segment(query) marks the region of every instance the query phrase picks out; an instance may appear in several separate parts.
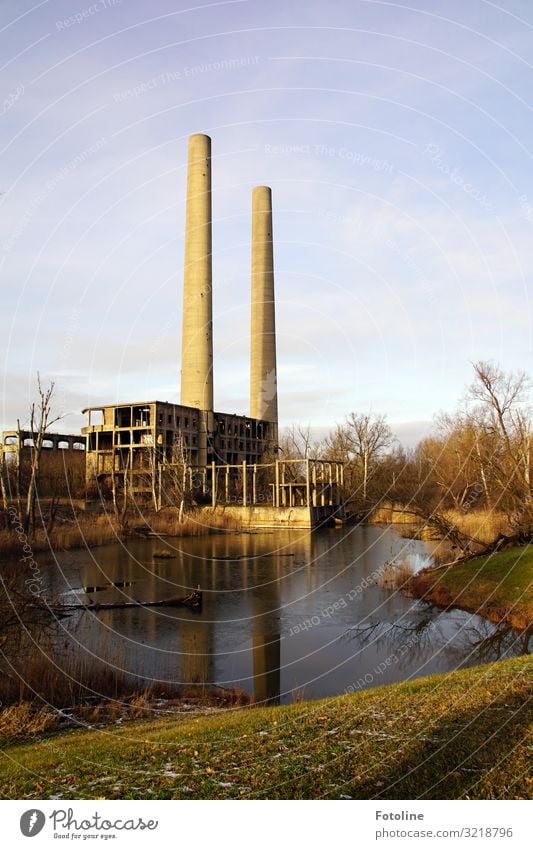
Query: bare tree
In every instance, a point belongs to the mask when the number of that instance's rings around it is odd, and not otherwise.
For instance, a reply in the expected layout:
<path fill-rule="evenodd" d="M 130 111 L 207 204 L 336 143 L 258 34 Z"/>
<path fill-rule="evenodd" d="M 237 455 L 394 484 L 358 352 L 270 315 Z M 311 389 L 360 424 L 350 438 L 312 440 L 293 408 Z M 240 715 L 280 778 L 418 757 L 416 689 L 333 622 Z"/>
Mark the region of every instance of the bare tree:
<path fill-rule="evenodd" d="M 37 494 L 43 446 L 48 429 L 62 417 L 60 416 L 52 417 L 52 399 L 55 385 L 52 381 L 47 388 L 43 388 L 40 376 L 37 372 L 37 388 L 39 398 L 37 402 L 33 402 L 30 409 L 30 424 L 29 428 L 32 435 L 33 445 L 31 451 L 30 478 L 26 500 L 26 504 L 23 522 L 24 531 L 27 533 L 34 514 L 35 502 Z M 20 441 L 20 426 L 19 428 L 19 443 Z"/>
<path fill-rule="evenodd" d="M 281 457 L 273 458 L 285 460 L 290 459 L 295 462 L 285 465 L 285 473 L 290 480 L 297 481 L 305 480 L 306 468 L 305 460 L 320 456 L 323 452 L 323 446 L 321 442 L 313 438 L 310 425 L 292 424 L 283 430 L 280 441 Z"/>
<path fill-rule="evenodd" d="M 464 513 L 479 507 L 506 512 L 517 537 L 530 537 L 533 530 L 533 498 L 531 488 L 531 412 L 528 402 L 529 378 L 523 372 L 507 373 L 493 363 L 479 362 L 474 364 L 474 381 L 468 390 L 463 409 L 452 415 L 442 414 L 437 420 L 437 431 L 419 444 L 416 454 L 420 465 L 419 488 L 409 496 L 428 524 L 436 528 L 440 536 L 448 538 L 465 553 L 472 545 L 483 546 L 483 541 L 468 536 L 446 511 L 451 508 Z"/>
<path fill-rule="evenodd" d="M 494 449 L 494 440 L 473 414 L 467 411 L 462 411 L 454 415 L 440 414 L 436 421 L 437 428 L 435 434 L 422 440 L 418 448 L 420 459 L 426 464 L 432 478 L 440 493 L 440 505 L 443 509 L 450 507 L 464 511 L 485 500 L 487 505 L 491 505 L 491 495 L 489 485 L 489 471 L 486 459 Z"/>
<path fill-rule="evenodd" d="M 361 491 L 363 503 L 367 503 L 369 482 L 377 470 L 379 461 L 386 449 L 390 447 L 394 441 L 394 437 L 384 415 L 370 414 L 360 414 L 353 412 L 348 415 L 344 424 L 338 426 L 330 441 L 330 453 L 339 459 L 343 459 L 354 464 L 361 480 Z"/>
<path fill-rule="evenodd" d="M 171 463 L 167 467 L 169 492 L 167 496 L 173 504 L 179 504 L 179 522 L 183 522 L 185 507 L 192 503 L 192 494 L 187 491 L 187 451 L 183 435 L 180 431 L 177 435 L 172 446 Z M 216 482 L 212 481 L 212 486 L 216 486 Z"/>
<path fill-rule="evenodd" d="M 321 446 L 320 441 L 313 439 L 310 425 L 293 424 L 284 429 L 282 436 L 280 446 L 284 455 L 291 458 L 298 459 L 308 459 L 313 456 L 318 456 L 321 452 Z"/>
<path fill-rule="evenodd" d="M 158 462 L 158 457 L 157 444 L 149 447 L 150 455 L 150 459 L 151 471 L 150 475 L 152 499 L 154 510 L 157 513 L 161 507 L 160 502 L 161 497 L 160 462 Z"/>
<path fill-rule="evenodd" d="M 129 503 L 129 494 L 128 483 L 130 464 L 130 453 L 128 449 L 125 461 L 120 470 L 120 475 L 118 475 L 114 467 L 114 458 L 113 461 L 113 467 L 111 472 L 112 488 L 112 497 L 114 512 L 117 519 L 121 526 L 124 527 Z M 117 495 L 120 488 L 122 495 L 122 503 L 120 508 Z"/>
<path fill-rule="evenodd" d="M 6 511 L 8 507 L 8 502 L 9 502 L 6 483 L 7 477 L 6 459 L 3 450 L 0 454 L 0 487 L 2 499 L 3 510 Z"/>
<path fill-rule="evenodd" d="M 531 488 L 531 409 L 528 403 L 528 394 L 531 388 L 530 378 L 523 372 L 504 372 L 499 366 L 481 361 L 474 364 L 475 380 L 469 391 L 470 398 L 478 403 L 476 414 L 481 427 L 494 437 L 496 444 L 485 462 L 500 490 L 515 511 L 519 513 L 529 525 L 533 522 L 533 496 Z"/>

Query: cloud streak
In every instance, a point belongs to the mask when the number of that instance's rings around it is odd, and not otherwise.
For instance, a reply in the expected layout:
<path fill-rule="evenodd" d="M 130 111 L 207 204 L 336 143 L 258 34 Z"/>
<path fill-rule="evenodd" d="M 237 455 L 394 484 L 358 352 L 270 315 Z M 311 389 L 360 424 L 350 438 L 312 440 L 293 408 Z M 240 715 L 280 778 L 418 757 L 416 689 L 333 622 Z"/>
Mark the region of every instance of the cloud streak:
<path fill-rule="evenodd" d="M 531 367 L 531 310 L 527 282 L 533 256 L 528 203 L 533 206 L 533 173 L 529 143 L 533 126 L 529 95 L 533 70 L 527 60 L 533 11 L 521 3 L 505 11 L 479 0 L 467 5 L 436 0 L 431 9 L 341 0 L 328 8 L 313 2 L 298 10 L 285 4 L 229 3 L 176 9 L 163 0 L 151 3 L 149 21 L 143 4 L 109 3 L 90 15 L 62 0 L 20 13 L 13 2 L 0 11 L 0 41 L 6 60 L 2 121 L 5 166 L 0 198 L 0 256 L 4 309 L 0 319 L 3 383 L 1 426 L 10 427 L 27 406 L 37 369 L 58 379 L 65 408 L 161 393 L 178 401 L 186 150 L 188 133 L 208 131 L 213 137 L 215 384 L 217 407 L 247 411 L 249 330 L 250 195 L 253 184 L 273 186 L 281 418 L 286 422 L 298 419 L 323 427 L 355 409 L 379 409 L 396 422 L 428 422 L 438 409 L 452 406 L 469 380 L 470 360 L 495 357 L 506 368 Z M 56 24 L 79 13 L 82 18 L 62 27 Z"/>

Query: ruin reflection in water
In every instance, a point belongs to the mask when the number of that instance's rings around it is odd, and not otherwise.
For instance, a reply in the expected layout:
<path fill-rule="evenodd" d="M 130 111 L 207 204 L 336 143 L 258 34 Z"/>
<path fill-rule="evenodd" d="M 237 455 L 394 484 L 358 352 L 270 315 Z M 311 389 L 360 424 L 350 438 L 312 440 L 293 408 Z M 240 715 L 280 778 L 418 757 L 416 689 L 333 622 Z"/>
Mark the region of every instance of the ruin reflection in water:
<path fill-rule="evenodd" d="M 60 664 L 80 654 L 87 663 L 102 663 L 119 667 L 142 687 L 151 682 L 169 685 L 208 684 L 245 689 L 258 703 L 285 703 L 297 698 L 317 698 L 516 655 L 529 650 L 529 636 L 496 626 L 475 615 L 458 610 L 444 611 L 378 586 L 375 576 L 385 561 L 401 555 L 422 562 L 430 553 L 430 543 L 401 539 L 391 527 L 357 527 L 313 532 L 269 532 L 250 534 L 227 534 L 195 539 L 163 540 L 174 556 L 163 561 L 152 556 L 163 541 L 141 540 L 86 551 L 68 552 L 61 556 L 60 567 L 46 567 L 50 590 L 66 599 L 84 599 L 83 587 L 121 583 L 98 592 L 98 600 L 152 600 L 186 594 L 199 585 L 205 596 L 201 614 L 178 608 L 155 608 L 83 612 L 59 623 L 52 651 Z"/>

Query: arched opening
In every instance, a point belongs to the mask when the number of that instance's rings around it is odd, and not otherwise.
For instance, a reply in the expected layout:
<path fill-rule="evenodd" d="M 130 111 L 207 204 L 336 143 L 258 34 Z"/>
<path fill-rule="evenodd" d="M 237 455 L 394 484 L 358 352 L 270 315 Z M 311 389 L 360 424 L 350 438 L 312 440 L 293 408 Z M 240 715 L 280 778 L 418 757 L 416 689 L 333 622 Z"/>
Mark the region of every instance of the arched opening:
<path fill-rule="evenodd" d="M 85 444 L 80 442 L 75 442 L 72 447 L 73 447 L 74 450 L 78 450 L 85 451 Z"/>
<path fill-rule="evenodd" d="M 43 449 L 53 449 L 54 445 L 53 441 L 49 439 L 44 439 L 42 445 Z"/>
<path fill-rule="evenodd" d="M 60 450 L 65 450 L 70 448 L 68 441 L 63 440 L 59 442 L 58 443 L 57 448 Z"/>

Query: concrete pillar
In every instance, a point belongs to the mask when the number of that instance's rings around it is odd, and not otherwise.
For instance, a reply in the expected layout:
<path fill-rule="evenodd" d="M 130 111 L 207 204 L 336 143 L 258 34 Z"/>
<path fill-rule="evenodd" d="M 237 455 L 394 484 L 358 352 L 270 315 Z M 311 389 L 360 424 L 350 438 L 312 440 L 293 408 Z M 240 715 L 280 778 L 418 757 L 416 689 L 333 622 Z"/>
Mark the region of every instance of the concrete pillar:
<path fill-rule="evenodd" d="M 251 414 L 253 418 L 266 420 L 275 424 L 277 430 L 278 417 L 275 318 L 272 217 L 272 207 L 271 188 L 264 186 L 253 188 L 252 199 L 252 270 L 251 319 L 251 377 L 250 400 Z"/>
<path fill-rule="evenodd" d="M 189 137 L 184 274 L 181 382 L 181 404 L 209 412 L 213 410 L 213 351 L 212 328 L 212 256 L 211 173 L 211 140 L 207 135 L 196 134 Z"/>
<path fill-rule="evenodd" d="M 212 460 L 211 467 L 211 487 L 212 503 L 212 507 L 215 508 L 217 503 L 217 474 L 216 463 Z"/>

